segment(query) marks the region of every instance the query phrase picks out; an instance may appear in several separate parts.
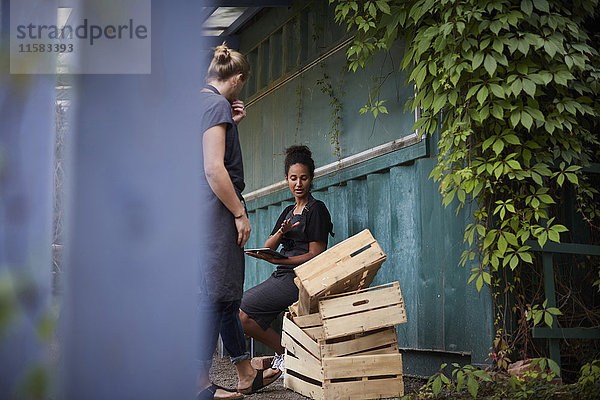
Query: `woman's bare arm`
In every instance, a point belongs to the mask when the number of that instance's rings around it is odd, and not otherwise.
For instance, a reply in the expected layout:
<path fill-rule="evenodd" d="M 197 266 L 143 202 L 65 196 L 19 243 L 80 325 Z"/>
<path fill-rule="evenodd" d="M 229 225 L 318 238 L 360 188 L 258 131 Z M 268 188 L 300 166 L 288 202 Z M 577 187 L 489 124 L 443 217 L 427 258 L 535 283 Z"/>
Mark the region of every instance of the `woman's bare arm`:
<path fill-rule="evenodd" d="M 225 167 L 224 163 L 226 128 L 226 124 L 221 124 L 212 127 L 205 131 L 203 135 L 203 145 L 204 167 L 205 174 L 209 185 L 217 197 L 234 216 L 242 216 L 239 218 L 235 218 L 235 222 L 238 234 L 238 246 L 243 247 L 250 235 L 251 227 L 244 208 L 235 191 L 233 184 Z"/>

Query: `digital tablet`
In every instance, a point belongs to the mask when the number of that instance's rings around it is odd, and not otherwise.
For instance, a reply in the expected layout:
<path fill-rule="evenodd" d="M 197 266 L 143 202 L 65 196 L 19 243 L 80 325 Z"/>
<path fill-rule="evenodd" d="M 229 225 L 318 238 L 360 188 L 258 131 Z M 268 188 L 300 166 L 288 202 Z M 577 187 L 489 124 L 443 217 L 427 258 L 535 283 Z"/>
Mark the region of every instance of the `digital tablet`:
<path fill-rule="evenodd" d="M 270 255 L 274 257 L 274 258 L 278 258 L 283 259 L 281 258 L 286 258 L 288 257 L 276 251 L 269 248 L 255 248 L 253 249 L 245 249 L 244 252 L 247 253 L 261 253 Z"/>

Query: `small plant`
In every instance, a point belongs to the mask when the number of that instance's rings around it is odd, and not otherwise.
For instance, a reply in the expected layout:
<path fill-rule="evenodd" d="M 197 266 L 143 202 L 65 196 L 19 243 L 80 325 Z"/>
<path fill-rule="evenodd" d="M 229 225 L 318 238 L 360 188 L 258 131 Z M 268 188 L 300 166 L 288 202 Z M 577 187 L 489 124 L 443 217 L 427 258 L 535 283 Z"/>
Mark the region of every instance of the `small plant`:
<path fill-rule="evenodd" d="M 316 82 L 321 92 L 329 97 L 330 116 L 329 121 L 331 125 L 329 132 L 331 143 L 334 149 L 334 154 L 337 158 L 339 163 L 341 160 L 341 149 L 339 136 L 342 132 L 341 130 L 343 106 L 338 96 L 338 94 L 341 90 L 343 83 L 343 75 L 337 86 L 335 89 L 329 76 L 325 71 L 325 63 L 321 63 L 321 67 L 323 71 L 323 75 L 322 78 L 317 80 Z"/>
<path fill-rule="evenodd" d="M 456 363 L 449 364 L 454 368 L 449 377 L 444 370 L 448 366 L 447 362 L 441 365 L 439 372 L 429 378 L 427 382 L 415 396 L 407 395 L 402 398 L 406 400 L 411 399 L 437 398 L 444 390 L 448 392 L 460 394 L 465 392 L 469 393 L 472 398 L 477 398 L 481 382 L 491 382 L 492 378 L 487 371 L 468 365 L 461 367 Z"/>
<path fill-rule="evenodd" d="M 526 317 L 527 321 L 533 320 L 534 326 L 537 326 L 543 318 L 545 324 L 549 327 L 553 327 L 553 316 L 562 315 L 562 313 L 557 308 L 553 307 L 547 307 L 547 298 L 543 303 L 541 309 L 540 309 L 539 305 L 529 306 L 526 312 Z"/>
<path fill-rule="evenodd" d="M 581 375 L 577 383 L 583 386 L 590 385 L 600 385 L 600 360 L 594 360 L 593 362 L 586 364 L 580 369 Z"/>

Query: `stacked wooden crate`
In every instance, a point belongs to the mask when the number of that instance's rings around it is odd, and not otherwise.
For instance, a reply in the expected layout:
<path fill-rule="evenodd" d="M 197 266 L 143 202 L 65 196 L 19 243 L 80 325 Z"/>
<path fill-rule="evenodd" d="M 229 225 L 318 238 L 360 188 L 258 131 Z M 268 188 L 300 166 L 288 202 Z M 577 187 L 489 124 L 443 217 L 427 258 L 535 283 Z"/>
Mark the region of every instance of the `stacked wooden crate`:
<path fill-rule="evenodd" d="M 369 231 L 365 230 L 328 250 L 312 260 L 296 268 L 297 280 L 301 292 L 298 304 L 292 306 L 284 318 L 282 342 L 286 350 L 284 383 L 286 387 L 314 399 L 365 399 L 403 396 L 402 360 L 398 350 L 395 325 L 406 322 L 405 310 L 399 284 L 395 282 L 367 289 L 385 258 L 385 255 Z"/>

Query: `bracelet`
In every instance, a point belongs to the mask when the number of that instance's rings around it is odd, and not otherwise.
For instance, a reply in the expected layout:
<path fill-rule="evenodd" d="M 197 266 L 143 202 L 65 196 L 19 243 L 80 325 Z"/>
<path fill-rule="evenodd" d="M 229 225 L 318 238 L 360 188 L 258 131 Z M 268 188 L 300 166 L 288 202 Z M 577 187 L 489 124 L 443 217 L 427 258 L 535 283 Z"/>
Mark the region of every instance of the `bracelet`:
<path fill-rule="evenodd" d="M 244 213 L 243 213 L 238 216 L 234 216 L 235 219 L 238 219 L 243 217 L 244 215 Z"/>

